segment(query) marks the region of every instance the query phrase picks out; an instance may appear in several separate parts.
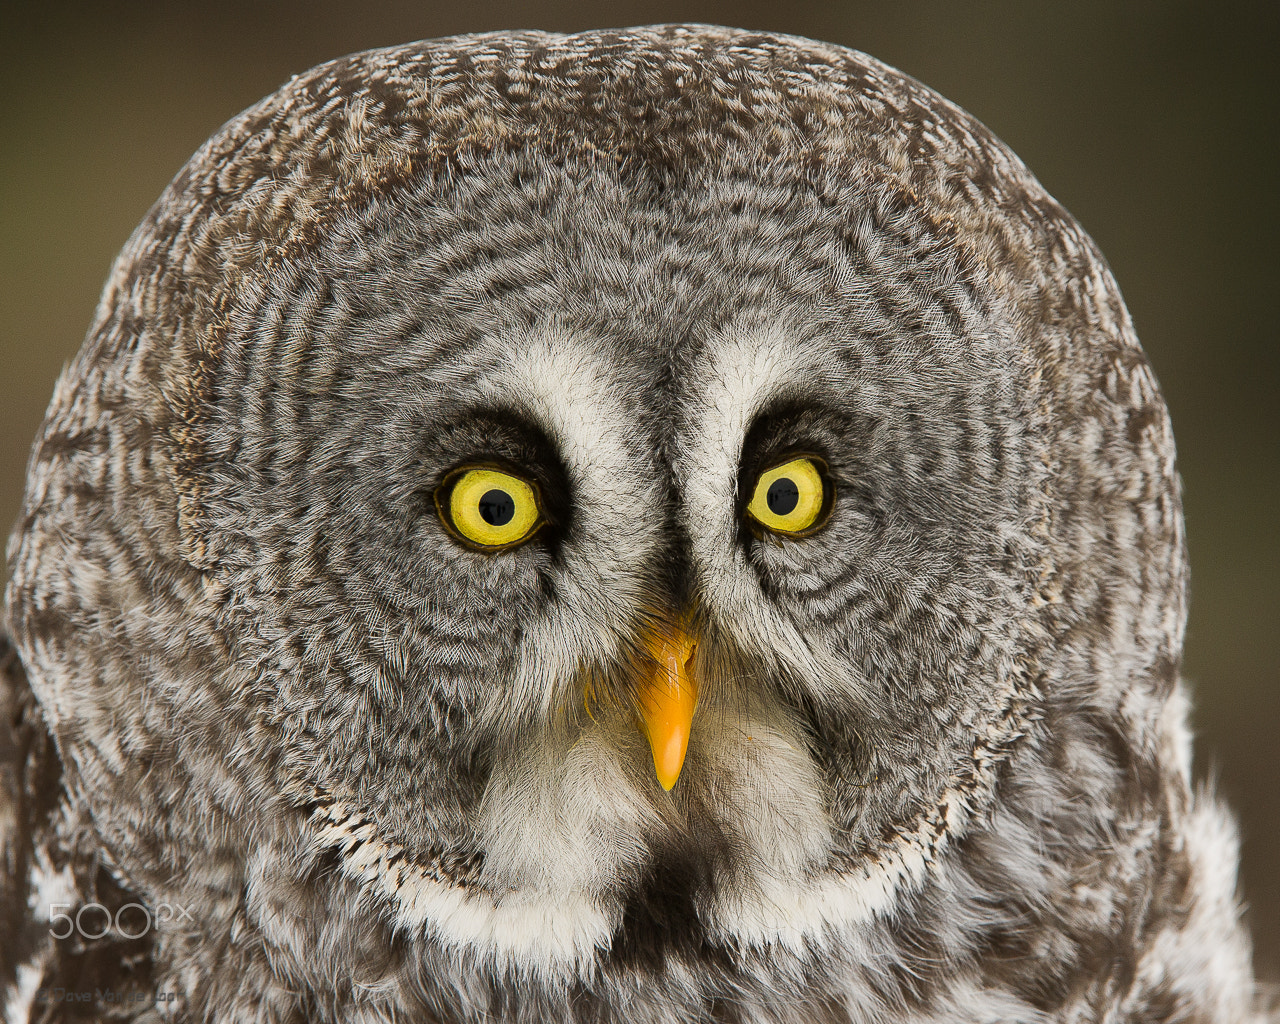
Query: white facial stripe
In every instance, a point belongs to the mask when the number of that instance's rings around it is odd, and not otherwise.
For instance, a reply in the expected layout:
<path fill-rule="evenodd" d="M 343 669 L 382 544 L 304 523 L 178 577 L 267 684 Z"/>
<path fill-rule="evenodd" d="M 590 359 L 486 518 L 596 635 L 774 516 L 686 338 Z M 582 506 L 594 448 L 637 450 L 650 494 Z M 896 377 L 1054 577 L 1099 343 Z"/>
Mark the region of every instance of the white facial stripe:
<path fill-rule="evenodd" d="M 813 694 L 844 696 L 856 685 L 828 652 L 807 642 L 787 618 L 776 612 L 762 594 L 757 576 L 748 564 L 737 540 L 736 489 L 744 441 L 752 421 L 775 397 L 802 386 L 814 387 L 832 377 L 821 356 L 805 349 L 779 326 L 767 330 L 732 328 L 707 343 L 701 378 L 691 382 L 686 407 L 702 410 L 701 415 L 686 424 L 680 441 L 677 474 L 683 486 L 685 524 L 708 611 L 766 662 L 780 663 L 792 676 L 803 678 Z"/>
<path fill-rule="evenodd" d="M 646 597 L 644 572 L 660 539 L 664 519 L 661 505 L 664 493 L 644 453 L 648 447 L 622 397 L 627 384 L 615 362 L 598 353 L 586 338 L 571 336 L 557 327 L 544 327 L 535 335 L 515 336 L 500 343 L 499 370 L 485 377 L 480 385 L 483 396 L 497 402 L 514 403 L 542 426 L 556 443 L 567 468 L 574 495 L 576 528 L 570 543 L 564 546 L 564 571 L 558 574 L 557 601 L 524 635 L 513 704 L 539 707 L 545 716 L 566 702 L 579 703 L 583 694 L 565 691 L 565 681 L 579 679 L 583 666 L 606 662 L 617 656 L 620 641 L 629 635 Z"/>
<path fill-rule="evenodd" d="M 684 440 L 681 478 L 690 514 L 690 528 L 705 547 L 732 533 L 738 467 L 745 435 L 750 423 L 767 401 L 798 376 L 803 365 L 797 347 L 780 333 L 763 334 L 730 330 L 708 344 L 703 362 L 704 375 L 689 392 L 700 397 L 697 406 L 705 410 L 701 419 L 689 425 L 688 435 Z"/>

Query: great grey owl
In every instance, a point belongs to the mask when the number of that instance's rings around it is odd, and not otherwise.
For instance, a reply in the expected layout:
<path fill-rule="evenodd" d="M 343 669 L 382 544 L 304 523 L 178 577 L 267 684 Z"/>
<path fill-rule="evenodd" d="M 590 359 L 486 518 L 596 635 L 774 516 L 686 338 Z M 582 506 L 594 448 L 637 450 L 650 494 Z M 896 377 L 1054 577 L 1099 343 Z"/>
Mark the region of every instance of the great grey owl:
<path fill-rule="evenodd" d="M 60 379 L 30 464 L 25 505 L 9 548 L 4 945 L 11 1018 L 204 1022 L 1230 1022 L 1261 1015 L 1235 899 L 1236 848 L 1231 820 L 1210 795 L 1192 793 L 1180 663 L 1188 570 L 1167 412 L 1110 272 L 1091 241 L 1000 142 L 961 110 L 868 56 L 807 40 L 691 25 L 615 32 L 475 35 L 358 54 L 303 74 L 220 130 L 176 177 L 119 256 L 83 350 Z"/>

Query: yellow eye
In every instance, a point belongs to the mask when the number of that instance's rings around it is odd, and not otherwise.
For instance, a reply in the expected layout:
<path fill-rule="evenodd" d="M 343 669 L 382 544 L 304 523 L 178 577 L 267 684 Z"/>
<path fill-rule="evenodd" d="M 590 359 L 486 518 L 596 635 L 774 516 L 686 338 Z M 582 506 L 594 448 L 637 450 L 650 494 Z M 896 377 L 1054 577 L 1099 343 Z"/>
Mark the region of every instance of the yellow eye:
<path fill-rule="evenodd" d="M 794 536 L 806 536 L 822 525 L 831 503 L 817 460 L 809 457 L 799 457 L 764 471 L 758 478 L 753 495 L 747 506 L 747 513 L 760 525 L 776 533 Z"/>
<path fill-rule="evenodd" d="M 469 544 L 486 549 L 501 549 L 527 540 L 544 522 L 535 484 L 496 469 L 478 467 L 457 471 L 447 476 L 436 493 L 436 504 L 442 520 L 453 534 Z"/>

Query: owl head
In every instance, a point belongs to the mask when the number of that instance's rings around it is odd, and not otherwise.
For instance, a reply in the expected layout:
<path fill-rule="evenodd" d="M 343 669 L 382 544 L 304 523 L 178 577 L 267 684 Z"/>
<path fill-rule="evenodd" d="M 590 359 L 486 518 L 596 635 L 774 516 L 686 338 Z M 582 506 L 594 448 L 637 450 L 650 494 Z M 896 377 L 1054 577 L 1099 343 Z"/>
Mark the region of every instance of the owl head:
<path fill-rule="evenodd" d="M 158 935 L 157 957 L 194 1007 L 234 998 L 191 964 L 232 963 L 280 1005 L 304 991 L 314 1020 L 342 1001 L 468 1020 L 463 1011 L 530 1020 L 661 1004 L 644 1020 L 695 1020 L 751 997 L 776 1001 L 773 1019 L 836 1020 L 835 1005 L 905 1006 L 942 992 L 959 1013 L 999 979 L 1009 1013 L 1067 998 L 1070 980 L 1116 948 L 1116 922 L 1151 896 L 1152 863 L 1189 878 L 1194 861 L 1168 829 L 1189 808 L 1177 676 L 1185 611 L 1185 559 L 1173 445 L 1165 408 L 1111 275 L 1090 240 L 999 141 L 958 108 L 864 54 L 793 38 L 671 25 L 623 32 L 476 35 L 354 55 L 299 76 L 215 134 L 170 185 L 117 261 L 84 349 L 60 381 L 34 453 L 25 512 L 10 548 L 9 622 L 67 769 L 74 828 L 131 892 L 191 908 L 194 926 Z"/>

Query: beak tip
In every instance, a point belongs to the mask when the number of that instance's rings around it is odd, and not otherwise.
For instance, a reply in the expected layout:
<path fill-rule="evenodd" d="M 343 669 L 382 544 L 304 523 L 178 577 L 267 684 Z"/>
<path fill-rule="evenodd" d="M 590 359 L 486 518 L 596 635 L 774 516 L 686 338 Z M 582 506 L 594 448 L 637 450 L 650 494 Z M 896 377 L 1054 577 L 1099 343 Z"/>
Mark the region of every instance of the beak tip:
<path fill-rule="evenodd" d="M 668 792 L 672 790 L 681 775 L 687 751 L 688 734 L 686 730 L 682 733 L 678 732 L 665 737 L 665 744 L 653 742 L 651 738 L 651 746 L 656 777 L 661 786 Z"/>

